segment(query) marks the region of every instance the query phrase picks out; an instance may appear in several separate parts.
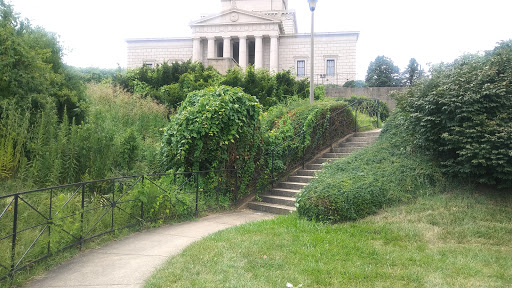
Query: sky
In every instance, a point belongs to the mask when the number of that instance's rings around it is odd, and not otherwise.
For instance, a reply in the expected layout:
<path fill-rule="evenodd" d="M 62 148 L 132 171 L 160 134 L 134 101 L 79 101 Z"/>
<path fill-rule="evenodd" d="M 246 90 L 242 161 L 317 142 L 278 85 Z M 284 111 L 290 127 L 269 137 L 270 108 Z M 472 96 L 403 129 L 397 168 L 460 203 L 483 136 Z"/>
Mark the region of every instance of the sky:
<path fill-rule="evenodd" d="M 415 58 L 426 71 L 431 64 L 452 61 L 465 53 L 475 53 L 492 49 L 500 41 L 512 39 L 511 0 L 357 0 L 346 1 L 338 0 L 318 0 L 315 16 L 315 32 L 360 31 L 357 47 L 357 79 L 364 80 L 368 66 L 377 56 L 383 55 L 389 58 L 403 71 L 411 58 Z M 44 0 L 9 0 L 21 17 L 29 19 L 33 25 L 42 26 L 48 31 L 56 33 L 65 51 L 64 62 L 71 66 L 84 67 L 113 68 L 126 66 L 126 38 L 191 37 L 189 23 L 203 16 L 220 12 L 220 0 Z M 296 11 L 299 33 L 310 33 L 311 17 L 307 0 L 289 0 L 289 8 Z"/>

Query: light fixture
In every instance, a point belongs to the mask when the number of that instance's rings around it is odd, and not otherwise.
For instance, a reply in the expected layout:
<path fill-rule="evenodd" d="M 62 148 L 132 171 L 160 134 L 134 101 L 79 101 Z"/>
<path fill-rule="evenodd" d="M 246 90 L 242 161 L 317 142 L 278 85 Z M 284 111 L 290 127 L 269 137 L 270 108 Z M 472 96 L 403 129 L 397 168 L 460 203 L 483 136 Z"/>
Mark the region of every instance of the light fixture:
<path fill-rule="evenodd" d="M 315 11 L 316 5 L 318 1 L 319 0 L 308 0 L 309 5 L 310 9 L 310 11 L 313 11 L 311 12 Z"/>

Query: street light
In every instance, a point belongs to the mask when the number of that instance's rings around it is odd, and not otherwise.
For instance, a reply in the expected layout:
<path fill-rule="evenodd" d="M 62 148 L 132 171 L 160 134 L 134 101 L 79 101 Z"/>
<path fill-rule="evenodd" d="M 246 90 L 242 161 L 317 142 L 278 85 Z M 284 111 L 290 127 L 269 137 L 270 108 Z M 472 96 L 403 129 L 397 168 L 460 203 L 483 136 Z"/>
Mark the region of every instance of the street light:
<path fill-rule="evenodd" d="M 314 13 L 318 0 L 308 0 L 309 6 L 311 13 L 311 50 L 310 69 L 310 104 L 314 103 Z"/>

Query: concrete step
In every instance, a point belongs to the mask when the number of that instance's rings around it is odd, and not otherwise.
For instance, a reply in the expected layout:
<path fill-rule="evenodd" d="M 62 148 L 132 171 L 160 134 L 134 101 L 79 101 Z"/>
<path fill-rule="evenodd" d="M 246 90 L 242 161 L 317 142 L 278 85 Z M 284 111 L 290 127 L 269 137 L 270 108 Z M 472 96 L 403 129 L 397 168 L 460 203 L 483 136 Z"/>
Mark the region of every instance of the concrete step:
<path fill-rule="evenodd" d="M 279 188 L 289 189 L 294 190 L 300 190 L 306 186 L 307 184 L 308 183 L 292 182 L 280 182 L 276 184 L 275 183 L 274 187 Z"/>
<path fill-rule="evenodd" d="M 338 153 L 347 154 L 351 154 L 351 153 L 356 151 L 360 149 L 362 147 L 336 147 L 332 149 L 332 153 Z"/>
<path fill-rule="evenodd" d="M 349 138 L 344 142 L 363 142 L 370 143 L 376 140 L 376 137 L 372 137 L 358 136 L 353 136 Z"/>
<path fill-rule="evenodd" d="M 316 158 L 312 163 L 316 164 L 320 164 L 328 162 L 333 162 L 339 159 L 335 158 Z"/>
<path fill-rule="evenodd" d="M 318 170 L 310 170 L 304 169 L 300 169 L 298 170 L 297 170 L 295 174 L 298 176 L 315 176 L 315 172 Z"/>
<path fill-rule="evenodd" d="M 296 197 L 296 195 L 301 191 L 299 190 L 291 189 L 277 188 L 273 188 L 270 193 L 272 195 L 286 197 Z"/>
<path fill-rule="evenodd" d="M 295 207 L 295 197 L 289 197 L 270 195 L 260 195 L 260 197 L 262 200 L 261 202 L 269 203 L 273 204 L 277 204 L 286 206 Z"/>
<path fill-rule="evenodd" d="M 260 196 L 262 201 L 252 201 L 247 204 L 247 208 L 277 214 L 287 214 L 296 210 L 295 206 L 295 200 L 297 195 L 311 180 L 315 178 L 315 173 L 323 169 L 323 163 L 330 162 L 345 157 L 358 150 L 371 144 L 377 140 L 380 130 L 379 131 L 361 132 L 355 134 L 351 137 L 347 138 L 346 141 L 332 148 L 330 152 L 325 153 L 308 164 L 302 169 L 297 170 L 294 175 L 288 177 L 287 181 L 274 184 L 274 188 L 266 194 Z"/>
<path fill-rule="evenodd" d="M 350 155 L 352 153 L 334 153 L 328 152 L 330 153 L 325 153 L 320 157 L 325 158 L 337 158 L 337 159 L 346 157 Z M 333 149 L 335 149 L 334 147 Z"/>
<path fill-rule="evenodd" d="M 294 176 L 289 176 L 287 180 L 289 182 L 309 183 L 309 182 L 315 178 L 316 177 L 310 176 L 302 176 L 296 175 Z"/>
<path fill-rule="evenodd" d="M 297 211 L 295 207 L 286 206 L 277 204 L 273 204 L 261 202 L 252 201 L 247 204 L 248 208 L 255 210 L 271 213 L 278 214 L 283 214 L 281 215 L 292 213 L 290 212 Z"/>
<path fill-rule="evenodd" d="M 377 130 L 361 132 L 354 133 L 353 137 L 354 136 L 359 137 L 366 137 L 364 136 L 373 137 L 378 137 L 380 135 L 381 129 L 380 129 L 378 130 Z"/>
<path fill-rule="evenodd" d="M 322 170 L 322 164 L 316 164 L 312 163 L 310 164 L 306 164 L 305 167 L 306 169 L 311 170 L 319 171 Z"/>
<path fill-rule="evenodd" d="M 342 142 L 344 143 L 340 143 L 336 148 L 353 147 L 365 147 L 369 145 L 369 143 L 367 142 Z"/>

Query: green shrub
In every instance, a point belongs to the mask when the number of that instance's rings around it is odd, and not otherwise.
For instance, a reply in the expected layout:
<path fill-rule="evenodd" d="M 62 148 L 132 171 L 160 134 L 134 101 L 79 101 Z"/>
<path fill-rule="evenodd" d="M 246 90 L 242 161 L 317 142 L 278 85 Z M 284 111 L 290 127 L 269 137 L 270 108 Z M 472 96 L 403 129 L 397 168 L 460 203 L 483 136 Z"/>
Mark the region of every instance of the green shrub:
<path fill-rule="evenodd" d="M 387 136 L 385 131 L 376 144 L 359 151 L 348 157 L 330 164 L 298 195 L 296 203 L 298 214 L 302 217 L 312 220 L 331 222 L 338 222 L 356 220 L 375 213 L 386 206 L 413 198 L 423 191 L 443 184 L 444 180 L 441 172 L 438 167 L 432 164 L 432 159 L 417 154 L 411 155 L 410 151 L 402 148 L 408 145 L 406 138 L 396 138 L 396 134 L 391 137 Z M 393 115 L 388 121 L 392 123 L 396 120 Z"/>
<path fill-rule="evenodd" d="M 182 171 L 197 171 L 217 169 L 232 168 L 238 159 L 251 156 L 250 147 L 259 142 L 258 123 L 261 108 L 256 98 L 242 92 L 241 88 L 233 88 L 225 86 L 213 87 L 190 93 L 171 121 L 165 132 L 162 149 L 165 170 L 173 168 Z"/>
<path fill-rule="evenodd" d="M 512 95 L 512 41 L 500 43 L 494 50 L 488 51 L 483 55 L 466 55 L 449 64 L 442 64 L 434 67 L 431 78 L 418 83 L 408 91 L 398 95 L 398 105 L 407 116 L 407 125 L 413 132 L 417 146 L 434 154 L 442 160 L 443 170 L 450 174 L 484 183 L 508 187 L 512 186 Z"/>

